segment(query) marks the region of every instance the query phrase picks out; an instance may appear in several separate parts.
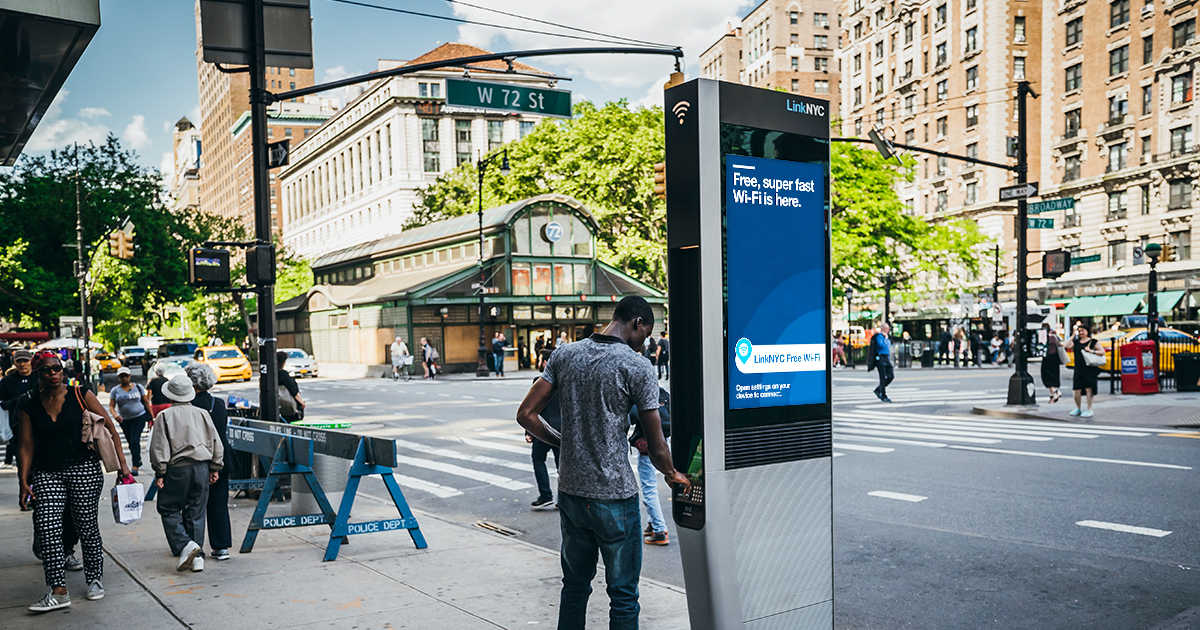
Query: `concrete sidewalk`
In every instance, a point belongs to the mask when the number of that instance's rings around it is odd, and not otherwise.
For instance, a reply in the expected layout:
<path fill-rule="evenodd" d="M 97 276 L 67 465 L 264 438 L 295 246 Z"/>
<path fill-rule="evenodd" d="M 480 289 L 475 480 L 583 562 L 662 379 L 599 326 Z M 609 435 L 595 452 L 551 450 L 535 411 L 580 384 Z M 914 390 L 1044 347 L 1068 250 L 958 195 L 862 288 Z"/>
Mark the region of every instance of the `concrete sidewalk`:
<path fill-rule="evenodd" d="M 176 572 L 153 501 L 147 504 L 141 520 L 126 527 L 113 522 L 108 494 L 115 477 L 108 474 L 100 508 L 100 523 L 105 545 L 105 599 L 92 602 L 83 597 L 86 587 L 82 573 L 66 573 L 73 606 L 39 616 L 25 610 L 46 591 L 41 564 L 31 555 L 32 513 L 18 511 L 16 471 L 0 470 L 0 570 L 5 586 L 0 597 L 0 628 L 19 630 L 27 628 L 81 629 L 102 627 L 185 628 L 273 627 L 278 628 L 352 627 L 357 629 L 424 628 L 440 630 L 555 627 L 561 576 L 558 553 L 427 513 L 416 513 L 429 548 L 417 551 L 406 531 L 353 536 L 334 562 L 321 562 L 329 531 L 326 526 L 261 531 L 251 554 L 237 553 L 255 502 L 244 499 L 230 501 L 234 544 L 231 560 L 222 563 L 208 558 L 204 573 Z M 667 630 L 688 628 L 685 594 L 679 588 L 643 579 L 641 583 L 642 627 Z M 397 516 L 393 505 L 360 492 L 352 519 L 356 521 Z M 600 569 L 589 608 L 589 627 L 607 628 L 607 601 Z M 290 514 L 288 504 L 273 504 L 268 514 Z"/>
<path fill-rule="evenodd" d="M 1075 408 L 1068 382 L 1064 384 L 1062 398 L 1055 404 L 1046 404 L 1046 390 L 1039 389 L 1038 396 L 1039 405 L 1030 407 L 998 405 L 982 405 L 973 407 L 972 414 L 985 416 L 1058 421 L 1086 424 L 1113 425 L 1148 427 L 1200 428 L 1200 393 L 1185 393 L 1173 392 L 1145 395 L 1121 395 L 1099 394 L 1094 399 L 1093 410 L 1095 415 L 1091 418 L 1072 417 L 1068 414 Z M 1107 389 L 1102 381 L 1101 390 Z"/>

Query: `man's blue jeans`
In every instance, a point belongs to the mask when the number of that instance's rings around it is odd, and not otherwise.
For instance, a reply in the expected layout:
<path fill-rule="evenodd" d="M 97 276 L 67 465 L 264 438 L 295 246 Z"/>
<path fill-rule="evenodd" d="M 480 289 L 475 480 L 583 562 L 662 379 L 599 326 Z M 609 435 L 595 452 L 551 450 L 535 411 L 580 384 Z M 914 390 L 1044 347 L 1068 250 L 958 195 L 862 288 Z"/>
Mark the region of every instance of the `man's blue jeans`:
<path fill-rule="evenodd" d="M 494 359 L 494 370 L 498 376 L 503 376 L 504 372 L 504 353 L 503 352 L 499 353 L 493 353 Z"/>
<path fill-rule="evenodd" d="M 665 532 L 667 528 L 659 499 L 658 492 L 657 472 L 649 456 L 639 454 L 638 461 L 638 471 L 641 489 L 642 502 L 646 509 L 653 532 Z"/>
<path fill-rule="evenodd" d="M 592 590 L 591 583 L 596 573 L 598 556 L 602 556 L 606 570 L 607 593 L 610 599 L 610 630 L 637 630 L 640 609 L 638 593 L 642 555 L 642 544 L 640 532 L 640 512 L 636 495 L 624 500 L 603 501 L 578 497 L 560 491 L 558 499 L 562 535 L 561 562 L 563 574 L 558 630 L 581 630 L 585 627 L 587 602 Z"/>

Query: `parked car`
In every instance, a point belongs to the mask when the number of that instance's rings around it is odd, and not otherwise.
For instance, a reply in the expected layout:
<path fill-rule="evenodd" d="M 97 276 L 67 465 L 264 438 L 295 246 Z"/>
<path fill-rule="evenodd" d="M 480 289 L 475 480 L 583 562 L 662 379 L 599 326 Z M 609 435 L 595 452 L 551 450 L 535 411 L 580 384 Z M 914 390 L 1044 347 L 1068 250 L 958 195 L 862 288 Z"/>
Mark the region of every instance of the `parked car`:
<path fill-rule="evenodd" d="M 118 368 L 122 367 L 122 363 L 119 358 L 109 353 L 104 352 L 95 354 L 94 359 L 100 372 L 116 371 Z"/>
<path fill-rule="evenodd" d="M 1200 340 L 1190 334 L 1176 329 L 1159 327 L 1160 346 L 1159 367 L 1160 373 L 1174 373 L 1174 353 L 1183 352 L 1200 352 Z M 1144 328 L 1131 328 L 1127 329 L 1106 330 L 1093 335 L 1104 348 L 1107 355 L 1106 363 L 1100 368 L 1104 371 L 1113 370 L 1113 361 L 1119 358 L 1121 345 L 1135 341 L 1142 341 L 1148 339 L 1148 330 Z M 1074 352 L 1068 352 L 1068 367 L 1074 367 Z M 1116 358 L 1113 351 L 1114 346 Z"/>
<path fill-rule="evenodd" d="M 156 354 L 159 359 L 177 357 L 186 357 L 191 358 L 199 347 L 197 343 L 188 339 L 171 339 L 163 341 L 158 347 Z"/>
<path fill-rule="evenodd" d="M 283 348 L 282 351 L 287 353 L 288 357 L 284 366 L 285 371 L 294 377 L 299 377 L 306 376 L 317 377 L 319 368 L 316 359 L 303 350 L 296 348 Z"/>
<path fill-rule="evenodd" d="M 210 365 L 218 377 L 218 382 L 229 381 L 250 380 L 252 376 L 252 370 L 250 362 L 237 346 L 225 345 L 219 346 L 209 346 L 196 349 L 193 356 L 194 360 Z"/>
<path fill-rule="evenodd" d="M 138 366 L 144 367 L 147 356 L 147 352 L 146 348 L 139 346 L 125 346 L 120 348 L 117 354 L 117 358 L 121 361 L 122 365 L 127 367 Z"/>

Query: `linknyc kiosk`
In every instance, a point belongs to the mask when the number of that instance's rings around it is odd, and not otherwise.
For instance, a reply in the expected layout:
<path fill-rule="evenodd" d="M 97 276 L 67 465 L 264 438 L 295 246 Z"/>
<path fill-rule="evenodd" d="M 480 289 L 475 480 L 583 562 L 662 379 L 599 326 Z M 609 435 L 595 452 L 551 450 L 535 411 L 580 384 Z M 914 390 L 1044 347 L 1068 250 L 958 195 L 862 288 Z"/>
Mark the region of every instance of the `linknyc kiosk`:
<path fill-rule="evenodd" d="M 829 122 L 828 102 L 785 93 L 698 78 L 665 91 L 666 162 L 673 399 L 672 448 L 675 467 L 694 481 L 687 497 L 674 490 L 673 511 L 681 547 L 691 626 L 695 630 L 832 629 L 833 617 L 830 331 Z"/>

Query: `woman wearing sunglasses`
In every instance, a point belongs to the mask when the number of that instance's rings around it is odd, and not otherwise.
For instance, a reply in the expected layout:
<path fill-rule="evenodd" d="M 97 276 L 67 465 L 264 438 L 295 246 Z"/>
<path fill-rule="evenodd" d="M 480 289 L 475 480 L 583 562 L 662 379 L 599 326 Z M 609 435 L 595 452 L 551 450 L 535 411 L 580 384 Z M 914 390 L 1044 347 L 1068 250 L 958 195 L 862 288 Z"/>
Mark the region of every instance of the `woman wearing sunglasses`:
<path fill-rule="evenodd" d="M 82 544 L 85 575 L 88 585 L 86 599 L 97 600 L 105 597 L 101 581 L 103 571 L 102 541 L 97 516 L 99 497 L 104 481 L 98 455 L 81 440 L 85 409 L 103 417 L 116 449 L 122 478 L 128 477 L 130 472 L 124 458 L 119 434 L 101 404 L 87 388 L 67 388 L 62 362 L 57 355 L 45 351 L 34 356 L 33 369 L 38 381 L 38 392 L 20 408 L 18 420 L 22 436 L 19 457 L 20 503 L 23 510 L 33 501 L 35 530 L 42 543 L 42 560 L 46 582 L 51 591 L 28 609 L 35 612 L 46 612 L 72 605 L 64 577 L 63 532 L 64 520 L 69 513 Z"/>

